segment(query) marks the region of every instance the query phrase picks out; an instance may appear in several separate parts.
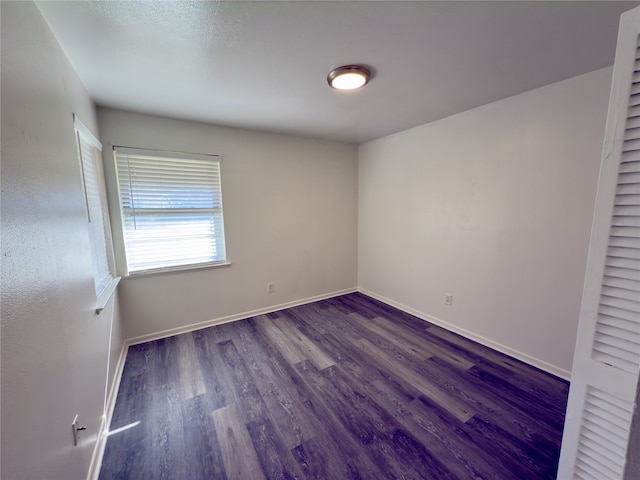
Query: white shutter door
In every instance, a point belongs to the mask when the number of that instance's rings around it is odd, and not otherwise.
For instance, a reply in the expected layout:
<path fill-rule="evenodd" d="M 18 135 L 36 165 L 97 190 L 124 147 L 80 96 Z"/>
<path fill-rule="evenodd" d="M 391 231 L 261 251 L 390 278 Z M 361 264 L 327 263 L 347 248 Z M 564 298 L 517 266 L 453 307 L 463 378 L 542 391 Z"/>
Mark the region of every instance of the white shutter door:
<path fill-rule="evenodd" d="M 600 480 L 618 480 L 623 478 L 640 364 L 640 6 L 622 15 L 621 19 L 603 153 L 580 319 L 558 475 L 559 480 L 589 479 Z"/>

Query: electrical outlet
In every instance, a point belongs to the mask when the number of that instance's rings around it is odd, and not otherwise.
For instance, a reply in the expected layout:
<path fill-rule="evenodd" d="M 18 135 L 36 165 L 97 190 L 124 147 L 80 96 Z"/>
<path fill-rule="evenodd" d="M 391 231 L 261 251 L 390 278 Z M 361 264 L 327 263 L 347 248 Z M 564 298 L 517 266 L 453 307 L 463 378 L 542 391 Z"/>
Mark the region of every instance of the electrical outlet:
<path fill-rule="evenodd" d="M 267 293 L 273 293 L 275 288 L 275 287 L 273 282 L 269 282 L 267 285 Z"/>
<path fill-rule="evenodd" d="M 452 306 L 453 299 L 453 295 L 451 294 L 445 294 L 444 301 L 446 306 Z"/>

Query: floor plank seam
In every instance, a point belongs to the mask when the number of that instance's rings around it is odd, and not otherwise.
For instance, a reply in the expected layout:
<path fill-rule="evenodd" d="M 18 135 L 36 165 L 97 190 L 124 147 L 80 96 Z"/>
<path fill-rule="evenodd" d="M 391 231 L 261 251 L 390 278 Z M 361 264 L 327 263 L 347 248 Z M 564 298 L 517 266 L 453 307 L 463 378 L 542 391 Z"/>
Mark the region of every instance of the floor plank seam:
<path fill-rule="evenodd" d="M 187 480 L 238 478 L 362 479 L 381 478 L 522 480 L 555 479 L 568 389 L 567 382 L 448 331 L 357 292 L 128 347 L 110 427 L 115 433 L 107 438 L 99 480 L 174 478 Z"/>

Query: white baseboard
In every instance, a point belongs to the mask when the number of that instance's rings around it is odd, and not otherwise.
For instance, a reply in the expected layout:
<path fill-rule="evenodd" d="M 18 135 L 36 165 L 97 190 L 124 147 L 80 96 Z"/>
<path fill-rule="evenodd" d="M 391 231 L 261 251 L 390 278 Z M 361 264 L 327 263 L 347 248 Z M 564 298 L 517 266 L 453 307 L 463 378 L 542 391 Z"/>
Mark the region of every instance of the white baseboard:
<path fill-rule="evenodd" d="M 102 418 L 101 425 L 91 461 L 87 480 L 98 480 L 100 470 L 108 436 L 109 429 L 121 380 L 129 344 L 125 339 L 119 355 L 112 381 L 112 384 L 107 397 L 106 409 L 105 414 Z"/>
<path fill-rule="evenodd" d="M 426 321 L 434 324 L 474 341 L 538 368 L 546 372 L 568 381 L 571 379 L 571 372 L 519 351 L 484 337 L 473 332 L 462 328 L 390 299 L 383 296 L 359 287 L 357 291 Z"/>
<path fill-rule="evenodd" d="M 244 319 L 306 304 L 350 293 L 356 292 L 357 288 L 351 288 L 298 300 L 251 311 L 236 314 L 170 329 L 150 334 L 140 336 L 132 338 L 125 342 L 129 345 L 134 345 L 160 339 L 209 327 Z"/>
<path fill-rule="evenodd" d="M 110 391 L 107 398 L 106 411 L 106 416 L 107 422 L 106 424 L 107 432 L 110 425 L 120 384 L 126 358 L 129 346 L 129 342 L 125 340 L 119 355 L 114 374 Z"/>
<path fill-rule="evenodd" d="M 125 340 L 119 356 L 107 402 L 106 416 L 102 420 L 100 431 L 93 454 L 87 480 L 97 480 L 99 474 L 109 429 L 128 350 L 130 346 L 197 330 L 213 326 L 240 320 L 318 301 L 355 292 L 359 292 L 429 322 L 470 339 L 564 379 L 570 380 L 571 373 L 541 360 L 471 332 L 370 291 L 362 288 L 352 288 L 259 309 L 166 330 Z"/>
<path fill-rule="evenodd" d="M 147 335 L 135 337 L 124 341 L 116 366 L 112 383 L 108 396 L 105 415 L 102 419 L 97 441 L 93 453 L 87 480 L 98 480 L 99 475 L 111 421 L 120 384 L 128 350 L 130 346 L 193 331 L 200 329 L 244 319 L 322 300 L 350 293 L 356 292 L 357 288 L 351 288 L 325 294 L 276 305 L 260 309 L 218 318 L 172 329 L 162 331 Z"/>
<path fill-rule="evenodd" d="M 106 434 L 106 418 L 103 414 L 101 418 L 101 422 L 99 427 L 97 440 L 92 454 L 87 480 L 97 480 L 99 475 L 100 467 L 105 448 L 107 435 Z"/>

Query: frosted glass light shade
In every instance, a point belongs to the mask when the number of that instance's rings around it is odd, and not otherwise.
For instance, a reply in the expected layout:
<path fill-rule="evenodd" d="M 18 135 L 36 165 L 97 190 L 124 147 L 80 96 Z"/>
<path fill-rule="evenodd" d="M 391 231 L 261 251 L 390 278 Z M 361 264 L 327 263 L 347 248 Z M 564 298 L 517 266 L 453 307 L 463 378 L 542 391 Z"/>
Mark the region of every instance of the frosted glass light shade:
<path fill-rule="evenodd" d="M 346 65 L 335 69 L 330 72 L 327 78 L 329 85 L 333 88 L 339 90 L 353 90 L 361 88 L 367 84 L 371 75 L 370 71 L 365 67 L 358 65 Z"/>

